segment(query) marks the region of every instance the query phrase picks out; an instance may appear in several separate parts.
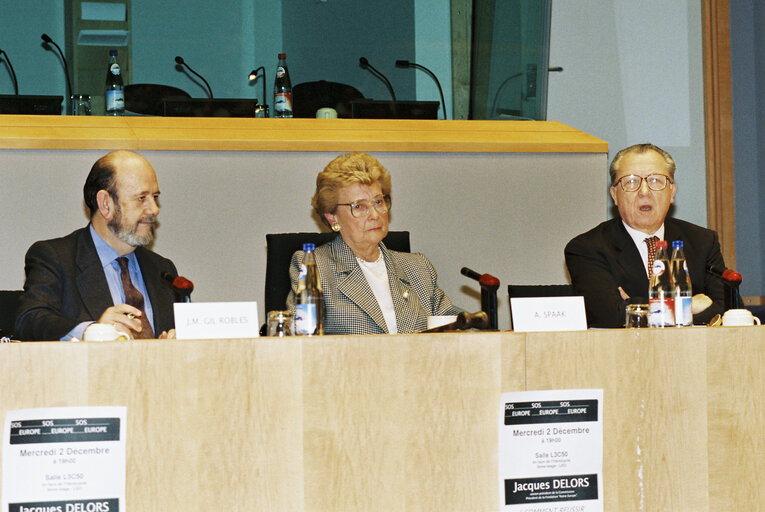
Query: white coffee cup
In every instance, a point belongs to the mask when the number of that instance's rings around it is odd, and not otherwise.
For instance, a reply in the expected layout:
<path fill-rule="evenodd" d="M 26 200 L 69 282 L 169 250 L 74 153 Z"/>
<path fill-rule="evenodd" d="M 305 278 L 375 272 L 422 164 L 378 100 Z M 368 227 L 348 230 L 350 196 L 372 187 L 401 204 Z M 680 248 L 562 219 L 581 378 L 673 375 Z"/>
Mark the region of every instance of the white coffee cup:
<path fill-rule="evenodd" d="M 318 109 L 316 113 L 316 118 L 327 119 L 336 119 L 338 116 L 337 111 L 333 108 L 328 107 L 324 107 Z"/>
<path fill-rule="evenodd" d="M 761 323 L 759 318 L 755 316 L 747 309 L 730 309 L 723 314 L 722 321 L 724 326 L 741 326 L 760 325 Z"/>
<path fill-rule="evenodd" d="M 430 329 L 453 323 L 456 321 L 457 317 L 456 315 L 442 315 L 440 316 L 436 315 L 434 316 L 428 316 L 427 321 L 427 328 Z"/>
<path fill-rule="evenodd" d="M 127 340 L 131 338 L 127 334 L 116 329 L 116 328 L 113 324 L 93 323 L 86 328 L 83 334 L 83 339 L 86 341 L 104 341 Z"/>

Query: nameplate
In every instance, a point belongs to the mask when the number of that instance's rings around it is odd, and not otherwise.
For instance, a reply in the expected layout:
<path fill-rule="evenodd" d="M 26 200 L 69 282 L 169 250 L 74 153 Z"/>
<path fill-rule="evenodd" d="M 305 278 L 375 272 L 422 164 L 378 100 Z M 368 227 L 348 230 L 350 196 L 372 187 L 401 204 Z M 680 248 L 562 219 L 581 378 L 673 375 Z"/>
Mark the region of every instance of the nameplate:
<path fill-rule="evenodd" d="M 174 308 L 176 335 L 177 339 L 218 339 L 253 338 L 259 336 L 259 328 L 257 308 L 257 301 L 247 302 L 174 303 Z"/>
<path fill-rule="evenodd" d="M 523 298 L 511 298 L 512 321 L 514 332 L 561 331 L 587 330 L 584 302 L 583 296 L 574 296 L 572 297 L 545 297 Z"/>

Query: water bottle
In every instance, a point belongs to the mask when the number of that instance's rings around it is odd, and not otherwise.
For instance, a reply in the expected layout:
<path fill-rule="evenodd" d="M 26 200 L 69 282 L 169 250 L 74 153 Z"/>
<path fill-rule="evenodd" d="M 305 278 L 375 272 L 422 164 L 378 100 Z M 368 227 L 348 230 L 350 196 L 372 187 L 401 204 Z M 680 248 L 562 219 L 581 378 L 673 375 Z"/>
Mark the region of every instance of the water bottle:
<path fill-rule="evenodd" d="M 674 325 L 674 288 L 672 280 L 667 248 L 667 243 L 664 239 L 656 242 L 656 255 L 652 269 L 652 274 L 649 285 L 649 327 L 666 327 Z"/>
<path fill-rule="evenodd" d="M 675 292 L 674 299 L 675 325 L 679 327 L 686 326 L 691 326 L 693 322 L 691 305 L 692 303 L 692 288 L 690 276 L 688 272 L 687 263 L 684 254 L 683 241 L 672 241 L 671 273 Z"/>
<path fill-rule="evenodd" d="M 296 335 L 324 335 L 324 307 L 323 292 L 314 254 L 314 243 L 305 243 L 303 247 L 304 255 L 299 274 L 296 295 L 295 328 Z"/>
<path fill-rule="evenodd" d="M 109 61 L 105 85 L 105 111 L 106 115 L 123 115 L 125 110 L 123 83 L 120 67 L 117 61 L 117 50 L 113 49 L 109 51 Z"/>
<path fill-rule="evenodd" d="M 274 88 L 274 118 L 293 118 L 292 103 L 292 93 L 291 82 L 286 62 L 286 53 L 281 53 L 277 55 L 279 60 L 276 70 Z"/>

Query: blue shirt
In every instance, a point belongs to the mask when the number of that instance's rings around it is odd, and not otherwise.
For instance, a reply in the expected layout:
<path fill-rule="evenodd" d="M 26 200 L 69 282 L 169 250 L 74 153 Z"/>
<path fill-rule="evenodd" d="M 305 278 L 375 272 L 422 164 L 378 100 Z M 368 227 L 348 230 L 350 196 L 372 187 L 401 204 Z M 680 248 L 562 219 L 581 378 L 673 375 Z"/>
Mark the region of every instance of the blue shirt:
<path fill-rule="evenodd" d="M 116 259 L 122 256 L 99 236 L 91 224 L 89 228 L 98 256 L 101 262 L 114 305 L 125 303 L 125 295 L 121 280 L 121 271 Z M 128 259 L 128 267 L 132 283 L 141 293 L 144 298 L 144 311 L 154 331 L 152 307 L 135 254 L 132 252 L 123 256 Z M 93 321 L 87 321 L 79 324 L 60 340 L 82 339 L 84 331 Z"/>

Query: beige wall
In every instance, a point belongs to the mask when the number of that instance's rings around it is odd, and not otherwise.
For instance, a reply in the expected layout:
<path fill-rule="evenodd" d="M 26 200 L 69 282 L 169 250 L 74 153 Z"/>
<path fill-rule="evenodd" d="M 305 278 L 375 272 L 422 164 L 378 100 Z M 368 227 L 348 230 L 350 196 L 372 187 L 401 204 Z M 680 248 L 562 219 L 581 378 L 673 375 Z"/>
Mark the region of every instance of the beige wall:
<path fill-rule="evenodd" d="M 562 250 L 569 239 L 607 218 L 606 155 L 595 153 L 498 153 L 374 153 L 393 176 L 391 229 L 411 232 L 412 250 L 426 254 L 439 272 L 439 283 L 456 304 L 473 312 L 481 307 L 477 283 L 460 275 L 462 265 L 498 277 L 502 284 L 499 294 L 499 328 L 509 328 L 506 284 L 561 283 L 567 280 Z M 271 232 L 315 231 L 320 228 L 311 216 L 310 201 L 317 173 L 337 152 L 144 151 L 157 171 L 162 194 L 161 224 L 155 250 L 175 261 L 180 273 L 195 282 L 194 301 L 256 300 L 262 304 L 265 273 L 265 234 Z M 23 256 L 33 241 L 65 235 L 86 223 L 81 189 L 91 165 L 105 150 L 18 150 L 0 149 L 0 173 L 2 177 L 0 229 L 0 289 L 17 289 L 23 285 Z"/>

